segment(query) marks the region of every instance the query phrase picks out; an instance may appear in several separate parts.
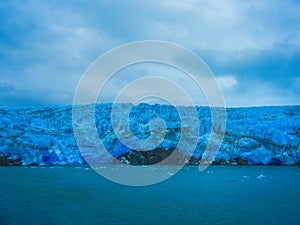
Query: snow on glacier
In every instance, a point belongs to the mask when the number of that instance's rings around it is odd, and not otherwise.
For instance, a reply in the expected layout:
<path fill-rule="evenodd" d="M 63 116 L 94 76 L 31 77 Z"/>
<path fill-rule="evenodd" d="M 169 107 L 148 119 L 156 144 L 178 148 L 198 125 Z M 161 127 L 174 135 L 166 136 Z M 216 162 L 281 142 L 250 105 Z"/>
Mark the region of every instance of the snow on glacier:
<path fill-rule="evenodd" d="M 245 160 L 250 164 L 278 164 L 289 165 L 298 164 L 300 160 L 300 106 L 283 106 L 279 107 L 227 108 L 227 125 L 225 137 L 223 143 L 215 161 L 233 161 L 238 158 Z M 86 162 L 78 148 L 74 137 L 72 123 L 72 106 L 66 106 L 62 107 L 55 106 L 12 109 L 0 109 L 0 151 L 13 159 L 21 159 L 23 165 L 36 164 L 42 165 L 63 164 L 85 164 Z M 181 122 L 175 107 L 166 105 L 157 105 L 140 104 L 133 107 L 130 114 L 130 127 L 134 135 L 139 138 L 144 139 L 150 136 L 149 122 L 153 117 L 158 117 L 164 120 L 167 128 L 165 139 L 156 147 L 163 149 L 175 148 L 181 135 Z M 115 157 L 119 156 L 132 150 L 118 140 L 114 134 L 111 122 L 111 114 L 112 104 L 106 104 L 96 105 L 95 118 L 98 134 L 106 149 Z M 197 147 L 192 155 L 199 159 L 206 148 L 211 128 L 210 111 L 208 107 L 197 107 L 200 125 Z M 95 152 L 89 146 L 95 141 L 92 137 L 82 144 L 86 147 L 83 153 L 92 157 Z M 112 163 L 104 153 L 101 157 L 103 163 Z M 186 116 L 188 116 L 188 107 L 186 107 Z M 192 154 L 186 151 L 181 154 Z"/>

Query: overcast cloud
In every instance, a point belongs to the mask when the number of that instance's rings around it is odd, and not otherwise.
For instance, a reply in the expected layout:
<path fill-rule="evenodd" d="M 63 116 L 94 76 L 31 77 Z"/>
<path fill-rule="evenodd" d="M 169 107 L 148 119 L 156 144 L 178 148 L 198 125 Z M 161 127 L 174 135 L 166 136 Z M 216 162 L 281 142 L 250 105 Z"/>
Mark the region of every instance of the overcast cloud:
<path fill-rule="evenodd" d="M 25 1 L 3 0 L 0 4 L 0 107 L 15 106 L 49 105 L 49 104 L 62 105 L 72 104 L 74 93 L 77 85 L 84 72 L 93 61 L 110 49 L 129 42 L 152 39 L 170 41 L 186 47 L 193 51 L 203 59 L 214 73 L 224 93 L 227 106 L 278 105 L 300 104 L 300 3 L 296 1 L 175 1 L 168 0 L 156 1 L 91 1 L 87 4 L 83 1 Z M 114 88 L 116 83 L 123 84 L 133 78 L 128 74 L 111 84 Z M 111 101 L 110 96 L 105 96 L 107 101 Z"/>

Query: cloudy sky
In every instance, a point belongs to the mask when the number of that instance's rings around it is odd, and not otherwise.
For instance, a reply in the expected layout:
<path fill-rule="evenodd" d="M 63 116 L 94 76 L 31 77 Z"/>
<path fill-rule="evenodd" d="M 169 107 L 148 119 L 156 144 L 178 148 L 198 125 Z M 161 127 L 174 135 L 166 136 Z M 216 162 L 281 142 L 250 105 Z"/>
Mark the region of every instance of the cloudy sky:
<path fill-rule="evenodd" d="M 0 3 L 0 107 L 15 106 L 47 105 L 51 104 L 58 105 L 72 104 L 75 91 L 80 78 L 91 63 L 110 49 L 129 42 L 144 40 L 161 40 L 173 42 L 191 50 L 204 60 L 216 76 L 224 94 L 227 106 L 280 105 L 300 104 L 300 1 L 173 1 L 169 0 L 155 1 L 89 1 L 88 5 L 85 1 L 25 1 L 3 0 Z M 121 85 L 127 80 L 126 76 L 122 76 Z"/>

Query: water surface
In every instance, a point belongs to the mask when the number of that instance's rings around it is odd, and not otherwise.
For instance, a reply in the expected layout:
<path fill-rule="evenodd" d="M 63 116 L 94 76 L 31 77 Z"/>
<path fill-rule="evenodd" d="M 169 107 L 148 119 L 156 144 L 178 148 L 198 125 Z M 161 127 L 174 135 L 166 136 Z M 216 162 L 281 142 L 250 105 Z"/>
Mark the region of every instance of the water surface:
<path fill-rule="evenodd" d="M 142 187 L 132 187 L 116 184 L 103 178 L 88 167 L 0 167 L 0 224 L 300 224 L 300 167 L 270 166 L 212 166 L 203 172 L 199 172 L 197 167 L 186 167 L 166 181 L 155 185 Z M 111 170 L 111 166 L 102 169 Z M 159 172 L 168 172 L 167 168 Z"/>

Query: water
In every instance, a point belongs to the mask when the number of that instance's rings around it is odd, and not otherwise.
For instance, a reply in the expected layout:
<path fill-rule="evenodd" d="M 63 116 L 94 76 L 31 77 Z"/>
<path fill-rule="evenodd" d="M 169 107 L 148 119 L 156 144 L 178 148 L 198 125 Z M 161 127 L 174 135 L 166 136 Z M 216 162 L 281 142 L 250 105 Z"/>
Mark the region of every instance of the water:
<path fill-rule="evenodd" d="M 186 167 L 173 177 L 166 181 L 155 185 L 143 187 L 130 187 L 113 183 L 103 178 L 88 167 L 0 167 L 0 224 L 300 224 L 300 167 L 254 166 L 250 167 L 242 166 L 211 166 L 205 171 L 200 173 L 197 167 Z"/>

